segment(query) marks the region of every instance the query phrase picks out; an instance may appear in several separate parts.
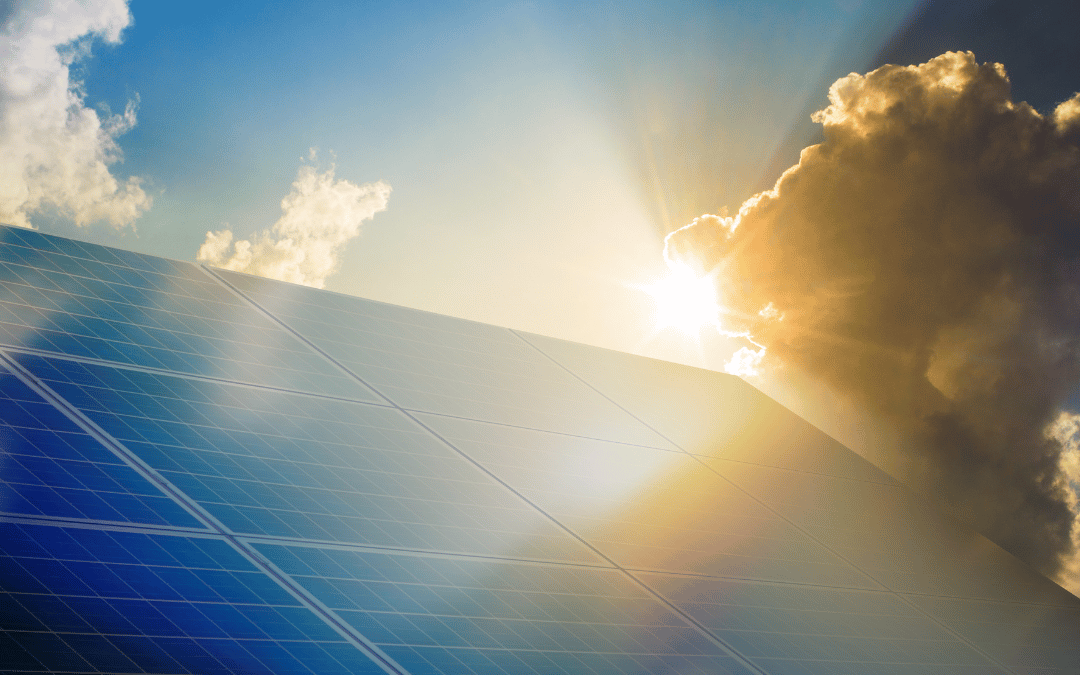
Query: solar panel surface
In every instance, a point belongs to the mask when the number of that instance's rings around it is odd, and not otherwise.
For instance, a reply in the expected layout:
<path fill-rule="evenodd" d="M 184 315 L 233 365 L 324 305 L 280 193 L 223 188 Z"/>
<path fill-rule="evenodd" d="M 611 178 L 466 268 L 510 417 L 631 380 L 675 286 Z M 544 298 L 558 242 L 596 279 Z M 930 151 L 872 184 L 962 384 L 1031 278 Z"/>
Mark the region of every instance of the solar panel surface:
<path fill-rule="evenodd" d="M 937 515 L 888 476 L 736 378 L 510 330 L 0 226 L 0 672 L 111 673 L 681 674 L 894 673 L 1080 673 L 1080 601 L 973 533 Z"/>

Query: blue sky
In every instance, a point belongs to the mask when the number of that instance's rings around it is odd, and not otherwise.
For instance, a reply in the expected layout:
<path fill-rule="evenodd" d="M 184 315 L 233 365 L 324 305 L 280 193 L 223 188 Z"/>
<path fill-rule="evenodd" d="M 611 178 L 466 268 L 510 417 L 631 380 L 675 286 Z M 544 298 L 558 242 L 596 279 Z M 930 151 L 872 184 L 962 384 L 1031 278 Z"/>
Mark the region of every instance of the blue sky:
<path fill-rule="evenodd" d="M 362 235 L 347 244 L 328 289 L 716 367 L 731 348 L 722 341 L 701 351 L 680 335 L 650 336 L 648 297 L 624 284 L 641 283 L 662 272 L 662 236 L 700 214 L 733 207 L 777 176 L 768 169 L 781 141 L 807 107 L 823 106 L 828 82 L 865 64 L 912 10 L 896 3 L 821 2 L 815 3 L 274 3 L 160 3 L 135 0 L 120 45 L 95 43 L 92 57 L 79 61 L 72 75 L 85 81 L 86 106 L 106 104 L 115 112 L 138 95 L 137 125 L 117 139 L 125 159 L 111 168 L 117 176 L 140 176 L 154 203 L 130 228 L 76 227 L 41 216 L 34 221 L 54 230 L 178 259 L 193 259 L 208 230 L 231 229 L 238 239 L 273 225 L 308 148 L 319 148 L 317 165 L 356 185 L 383 179 L 393 188 L 386 210 L 364 223 Z"/>

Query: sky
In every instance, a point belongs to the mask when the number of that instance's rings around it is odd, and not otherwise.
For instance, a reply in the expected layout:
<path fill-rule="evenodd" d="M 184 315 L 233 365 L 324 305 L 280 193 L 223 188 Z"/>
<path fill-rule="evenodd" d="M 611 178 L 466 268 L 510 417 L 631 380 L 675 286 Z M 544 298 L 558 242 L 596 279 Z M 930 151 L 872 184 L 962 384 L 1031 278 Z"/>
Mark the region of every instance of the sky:
<path fill-rule="evenodd" d="M 734 370 L 867 457 L 941 498 L 942 505 L 1049 574 L 1058 574 L 1074 551 L 1076 501 L 1062 485 L 1080 475 L 1076 416 L 1080 370 L 1046 345 L 1071 353 L 1079 329 L 1068 310 L 1074 281 L 1076 141 L 1065 102 L 1080 88 L 1080 47 L 1072 34 L 1080 9 L 1067 2 L 810 0 L 802 2 L 194 2 L 17 0 L 0 4 L 0 221 L 180 260 L 207 262 L 378 300 L 717 370 Z M 664 287 L 675 265 L 706 281 L 703 293 L 727 312 L 684 328 L 665 311 L 689 286 Z M 867 100 L 903 103 L 865 115 Z M 867 75 L 886 63 L 920 68 Z M 1001 432 L 991 429 L 1006 411 L 1016 424 Z M 877 320 L 902 305 L 905 322 Z M 968 50 L 975 56 L 934 61 L 945 52 Z M 993 66 L 1002 62 L 1012 89 Z"/>
<path fill-rule="evenodd" d="M 648 351 L 701 365 L 722 365 L 725 356 L 702 355 L 678 335 L 653 336 L 648 299 L 635 287 L 665 273 L 661 238 L 698 214 L 737 204 L 767 180 L 766 164 L 802 109 L 823 102 L 827 82 L 871 57 L 850 45 L 884 41 L 907 16 L 903 3 L 418 3 L 260 3 L 133 3 L 129 22 L 113 40 L 99 26 L 89 54 L 70 66 L 70 81 L 81 83 L 85 109 L 121 113 L 133 102 L 131 121 L 116 138 L 111 176 L 140 179 L 146 207 L 122 223 L 100 219 L 80 224 L 47 204 L 28 219 L 42 229 L 177 259 L 194 260 L 209 231 L 230 230 L 238 242 L 273 227 L 303 165 L 358 186 L 381 181 L 391 188 L 385 209 L 356 229 L 324 284 L 332 290 L 631 351 Z M 48 2 L 27 4 L 47 15 Z"/>

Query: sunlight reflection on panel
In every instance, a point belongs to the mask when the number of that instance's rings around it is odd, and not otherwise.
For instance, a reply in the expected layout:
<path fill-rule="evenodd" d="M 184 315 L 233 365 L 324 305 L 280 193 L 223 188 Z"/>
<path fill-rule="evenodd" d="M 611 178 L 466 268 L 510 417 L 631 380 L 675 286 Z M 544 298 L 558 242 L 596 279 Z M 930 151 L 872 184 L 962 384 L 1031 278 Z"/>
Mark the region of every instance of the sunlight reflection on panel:
<path fill-rule="evenodd" d="M 630 568 L 669 570 L 732 577 L 783 580 L 869 588 L 874 584 L 703 465 L 684 454 L 426 415 L 421 420 L 620 565 Z"/>
<path fill-rule="evenodd" d="M 598 557 L 395 409 L 299 395 L 30 356 L 18 356 L 20 362 L 171 483 L 181 489 L 233 532 L 428 550 L 438 550 L 581 562 L 600 562 Z"/>
<path fill-rule="evenodd" d="M 739 378 L 729 375 L 573 343 L 548 337 L 526 334 L 525 338 L 558 362 L 574 371 L 591 385 L 685 450 L 692 453 L 766 465 L 895 484 L 892 478 Z"/>
<path fill-rule="evenodd" d="M 226 271 L 216 270 L 218 274 L 364 380 L 371 387 L 404 409 L 423 411 L 581 435 L 655 447 L 670 447 L 669 442 L 538 352 L 506 329 Z"/>
<path fill-rule="evenodd" d="M 55 237 L 0 225 L 0 343 L 54 353 L 257 384 L 322 393 L 370 401 L 375 396 L 335 369 L 193 265 Z"/>
<path fill-rule="evenodd" d="M 420 555 L 263 544 L 256 548 L 350 625 L 414 675 L 495 674 L 576 675 L 589 672 L 616 675 L 648 675 L 654 673 L 678 673 L 688 675 L 745 675 L 747 671 L 682 619 L 616 570 L 534 564 L 457 556 Z"/>

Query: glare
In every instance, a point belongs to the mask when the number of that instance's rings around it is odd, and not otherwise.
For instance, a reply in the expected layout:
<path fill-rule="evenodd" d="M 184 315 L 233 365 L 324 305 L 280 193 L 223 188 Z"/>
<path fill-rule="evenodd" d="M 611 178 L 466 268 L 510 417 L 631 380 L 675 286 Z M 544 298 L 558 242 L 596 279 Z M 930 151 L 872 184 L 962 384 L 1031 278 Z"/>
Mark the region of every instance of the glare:
<path fill-rule="evenodd" d="M 709 326 L 719 329 L 719 320 L 720 308 L 716 293 L 715 279 L 711 275 L 699 276 L 686 266 L 672 265 L 668 276 L 641 288 L 652 297 L 656 305 L 656 318 L 657 328 L 661 330 L 672 326 L 689 336 L 698 336 L 702 327 Z"/>
<path fill-rule="evenodd" d="M 666 329 L 674 328 L 690 339 L 702 350 L 702 329 L 708 327 L 724 338 L 736 338 L 749 344 L 732 353 L 723 368 L 725 372 L 745 378 L 761 377 L 761 370 L 766 354 L 766 347 L 755 339 L 748 330 L 733 331 L 723 328 L 721 315 L 730 313 L 721 303 L 717 294 L 718 284 L 715 271 L 702 275 L 695 274 L 688 266 L 667 259 L 668 275 L 650 284 L 632 286 L 650 295 L 655 305 L 654 325 L 650 339 Z M 783 321 L 784 315 L 770 301 L 757 315 L 768 321 Z"/>

